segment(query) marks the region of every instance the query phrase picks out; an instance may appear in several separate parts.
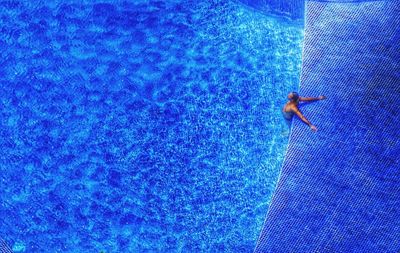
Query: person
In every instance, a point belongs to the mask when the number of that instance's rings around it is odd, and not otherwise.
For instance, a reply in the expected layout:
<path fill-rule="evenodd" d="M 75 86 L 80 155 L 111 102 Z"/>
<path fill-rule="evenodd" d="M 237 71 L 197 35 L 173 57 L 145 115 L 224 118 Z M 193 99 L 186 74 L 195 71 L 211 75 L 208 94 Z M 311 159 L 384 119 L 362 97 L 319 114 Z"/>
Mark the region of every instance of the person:
<path fill-rule="evenodd" d="M 287 122 L 290 122 L 293 117 L 294 113 L 295 114 L 305 123 L 310 127 L 313 132 L 317 131 L 317 129 L 300 111 L 298 107 L 299 102 L 306 102 L 326 99 L 326 97 L 321 95 L 322 96 L 316 97 L 300 97 L 298 93 L 296 92 L 289 92 L 288 97 L 289 101 L 285 104 L 282 110 L 283 115 Z"/>

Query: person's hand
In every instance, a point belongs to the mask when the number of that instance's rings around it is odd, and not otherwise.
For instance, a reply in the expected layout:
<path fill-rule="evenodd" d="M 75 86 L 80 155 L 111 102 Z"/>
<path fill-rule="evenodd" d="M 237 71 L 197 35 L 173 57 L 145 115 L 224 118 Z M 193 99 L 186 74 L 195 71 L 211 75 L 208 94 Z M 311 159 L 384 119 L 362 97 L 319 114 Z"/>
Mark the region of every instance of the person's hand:
<path fill-rule="evenodd" d="M 312 125 L 310 127 L 312 131 L 316 132 L 317 130 L 316 126 Z"/>
<path fill-rule="evenodd" d="M 319 97 L 320 100 L 326 99 L 326 96 L 322 95 L 320 96 Z"/>

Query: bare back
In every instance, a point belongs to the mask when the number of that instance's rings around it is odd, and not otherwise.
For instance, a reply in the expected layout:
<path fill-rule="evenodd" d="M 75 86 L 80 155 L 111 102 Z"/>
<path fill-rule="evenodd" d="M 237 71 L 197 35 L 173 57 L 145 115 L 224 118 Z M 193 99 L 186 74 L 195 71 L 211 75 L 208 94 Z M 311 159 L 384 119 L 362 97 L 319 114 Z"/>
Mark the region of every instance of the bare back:
<path fill-rule="evenodd" d="M 283 116 L 287 119 L 291 119 L 293 116 L 297 108 L 297 103 L 292 101 L 290 101 L 286 103 L 282 110 Z"/>

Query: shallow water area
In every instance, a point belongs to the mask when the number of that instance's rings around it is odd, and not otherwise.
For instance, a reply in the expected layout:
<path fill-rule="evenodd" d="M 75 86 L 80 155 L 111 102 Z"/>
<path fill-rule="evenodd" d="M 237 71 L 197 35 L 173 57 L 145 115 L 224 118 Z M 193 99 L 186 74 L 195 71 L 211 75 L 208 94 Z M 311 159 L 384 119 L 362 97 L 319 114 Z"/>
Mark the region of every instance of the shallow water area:
<path fill-rule="evenodd" d="M 280 109 L 288 91 L 298 88 L 303 28 L 295 23 L 257 12 L 234 1 L 177 1 L 153 1 L 108 1 L 104 3 L 92 1 L 62 3 L 58 1 L 28 3 L 12 1 L 0 2 L 1 19 L 0 50 L 3 66 L 0 70 L 0 165 L 1 177 L 0 200 L 0 236 L 17 252 L 237 252 L 252 252 L 254 248 L 279 172 L 288 138 L 287 127 L 281 117 Z"/>

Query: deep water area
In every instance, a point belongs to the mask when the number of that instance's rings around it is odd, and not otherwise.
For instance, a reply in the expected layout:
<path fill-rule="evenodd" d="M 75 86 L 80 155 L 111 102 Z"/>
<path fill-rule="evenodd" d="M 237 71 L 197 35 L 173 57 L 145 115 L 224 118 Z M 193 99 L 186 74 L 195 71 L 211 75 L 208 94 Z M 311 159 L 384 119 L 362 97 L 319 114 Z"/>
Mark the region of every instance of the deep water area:
<path fill-rule="evenodd" d="M 17 252 L 253 252 L 283 160 L 289 132 L 280 112 L 288 91 L 298 89 L 303 27 L 295 22 L 253 10 L 235 1 L 223 0 L 192 1 L 188 0 L 170 1 L 0 1 L 0 236 Z"/>

